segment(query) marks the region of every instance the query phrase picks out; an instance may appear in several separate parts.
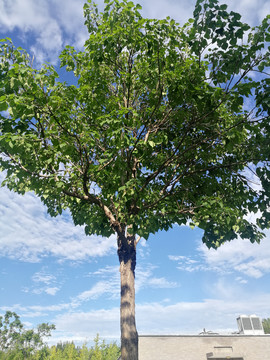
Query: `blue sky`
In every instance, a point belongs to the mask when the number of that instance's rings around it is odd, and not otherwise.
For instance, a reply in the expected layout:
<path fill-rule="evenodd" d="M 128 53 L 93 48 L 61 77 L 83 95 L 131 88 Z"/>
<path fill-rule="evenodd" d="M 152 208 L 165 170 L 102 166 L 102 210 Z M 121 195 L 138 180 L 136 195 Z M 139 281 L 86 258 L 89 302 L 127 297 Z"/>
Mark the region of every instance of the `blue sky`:
<path fill-rule="evenodd" d="M 0 188 L 0 315 L 9 309 L 18 313 L 27 328 L 43 322 L 53 323 L 57 326 L 50 342 L 64 341 L 91 342 L 98 332 L 102 338 L 119 340 L 119 269 L 116 251 L 116 239 L 114 235 L 108 239 L 95 236 L 85 237 L 83 228 L 73 226 L 68 213 L 56 218 L 50 218 L 41 202 L 31 193 L 21 196 L 11 192 L 4 188 Z M 203 329 L 215 331 L 237 331 L 236 318 L 239 314 L 256 314 L 262 317 L 270 317 L 270 232 L 266 232 L 266 237 L 260 245 L 241 239 L 226 244 L 216 251 L 206 249 L 201 242 L 202 232 L 198 229 L 192 230 L 185 226 L 176 226 L 168 232 L 162 232 L 150 237 L 148 241 L 141 240 L 138 246 L 138 256 L 136 278 L 136 306 L 137 326 L 139 334 L 197 334 Z M 47 61 L 57 64 L 57 56 L 66 43 L 81 49 L 87 35 L 82 14 L 83 0 L 0 0 L 0 37 L 11 37 L 17 46 L 21 46 L 34 55 L 37 64 Z M 171 16 L 182 24 L 192 16 L 195 0 L 141 0 L 144 16 L 161 18 Z M 257 25 L 270 10 L 270 0 L 225 0 L 231 10 L 240 12 L 247 23 Z M 0 173 L 0 181 L 4 178 Z"/>

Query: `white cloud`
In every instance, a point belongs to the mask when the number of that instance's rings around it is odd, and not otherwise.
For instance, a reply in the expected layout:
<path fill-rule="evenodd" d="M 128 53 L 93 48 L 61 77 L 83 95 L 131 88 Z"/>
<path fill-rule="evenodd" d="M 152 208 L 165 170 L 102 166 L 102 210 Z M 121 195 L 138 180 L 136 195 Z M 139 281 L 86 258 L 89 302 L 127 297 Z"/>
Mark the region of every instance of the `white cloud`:
<path fill-rule="evenodd" d="M 87 275 L 88 276 L 101 277 L 102 279 L 94 284 L 90 289 L 82 292 L 72 299 L 72 306 L 77 307 L 83 303 L 88 301 L 95 300 L 102 297 L 108 299 L 114 300 L 120 298 L 120 275 L 118 266 L 107 266 Z M 163 277 L 154 277 L 154 270 L 156 267 L 150 264 L 146 265 L 142 266 L 139 265 L 136 270 L 136 282 L 135 280 L 136 293 L 146 288 L 158 288 L 162 289 L 167 288 L 174 288 L 179 286 L 176 282 L 170 281 Z"/>
<path fill-rule="evenodd" d="M 243 277 L 236 277 L 235 280 L 241 284 L 246 284 L 249 282 L 247 280 L 242 278 Z"/>
<path fill-rule="evenodd" d="M 270 14 L 270 1 L 264 0 L 260 7 L 258 7 L 258 11 L 259 17 L 260 20 L 264 19 L 266 16 Z"/>
<path fill-rule="evenodd" d="M 186 0 L 177 1 L 171 0 L 141 0 L 140 3 L 143 7 L 143 12 L 145 16 L 155 18 L 163 18 L 169 15 L 172 18 L 178 21 L 182 26 L 188 19 L 192 17 L 196 2 L 195 0 L 188 1 Z M 243 21 L 248 23 L 253 26 L 258 25 L 261 20 L 269 13 L 270 4 L 269 0 L 241 0 L 237 1 L 233 0 L 221 0 L 220 3 L 224 3 L 228 5 L 228 12 L 232 11 L 239 12 L 242 16 Z"/>
<path fill-rule="evenodd" d="M 54 275 L 46 273 L 43 269 L 42 271 L 36 273 L 32 276 L 32 280 L 35 282 L 41 282 L 46 284 L 47 285 L 52 284 L 50 283 L 55 282 L 56 278 Z"/>
<path fill-rule="evenodd" d="M 0 29 L 3 33 L 6 30 L 11 31 L 15 29 L 19 30 L 20 36 L 24 43 L 30 36 L 35 45 L 30 49 L 33 51 L 38 62 L 43 61 L 49 61 L 55 63 L 57 56 L 63 45 L 63 34 L 58 23 L 50 11 L 49 2 L 45 2 L 41 0 L 15 0 L 11 2 L 7 1 L 0 1 Z M 41 56 L 46 53 L 46 58 Z"/>
<path fill-rule="evenodd" d="M 143 6 L 143 12 L 144 16 L 151 18 L 155 18 L 162 19 L 165 17 L 170 16 L 171 18 L 177 20 L 182 26 L 191 17 L 195 6 L 195 1 L 191 1 L 183 0 L 179 1 L 163 0 L 142 0 L 138 2 Z"/>
<path fill-rule="evenodd" d="M 167 279 L 163 277 L 159 278 L 154 277 L 150 279 L 149 280 L 149 285 L 153 287 L 162 289 L 167 288 L 174 288 L 178 286 L 179 285 L 175 282 L 168 281 Z"/>
<path fill-rule="evenodd" d="M 199 260 L 196 260 L 190 257 L 191 256 L 173 255 L 168 255 L 169 259 L 177 262 L 177 269 L 183 271 L 191 272 L 200 271 L 206 271 L 210 270 L 208 266 L 206 266 L 203 262 L 199 262 Z M 221 271 L 218 267 L 217 271 L 219 272 Z"/>
<path fill-rule="evenodd" d="M 83 47 L 84 43 L 88 36 L 86 26 L 84 26 L 83 7 L 85 0 L 77 0 L 76 2 L 73 0 L 66 0 L 64 7 L 61 0 L 51 0 L 51 5 L 54 10 L 54 15 L 57 21 L 61 28 L 64 32 L 65 36 L 64 43 L 69 45 L 73 45 L 79 48 Z"/>
<path fill-rule="evenodd" d="M 37 318 L 45 316 L 48 316 L 49 313 L 55 313 L 63 311 L 66 311 L 71 309 L 71 304 L 69 303 L 59 303 L 61 304 L 47 305 L 32 305 L 24 306 L 20 304 L 15 304 L 7 306 L 0 306 L 0 311 L 3 312 L 10 310 L 9 311 L 15 312 L 20 315 L 19 316 L 27 318 Z"/>
<path fill-rule="evenodd" d="M 205 245 L 200 245 L 199 248 L 203 258 L 209 269 L 218 268 L 222 271 L 229 272 L 232 270 L 240 272 L 248 277 L 259 278 L 265 274 L 270 272 L 270 265 L 269 261 L 270 253 L 270 232 L 266 230 L 266 238 L 262 240 L 260 244 L 255 243 L 253 244 L 246 240 L 237 239 L 226 243 L 216 250 L 210 249 L 212 250 L 207 249 Z"/>
<path fill-rule="evenodd" d="M 48 9 L 45 2 L 41 0 L 27 0 L 19 1 L 21 0 L 8 1 L 2 0 L 0 3 L 0 12 L 1 28 L 7 27 L 10 31 L 16 27 L 20 27 L 23 31 L 27 31 L 31 29 L 36 29 L 41 27 L 45 23 L 45 19 L 48 19 Z"/>
<path fill-rule="evenodd" d="M 141 260 L 147 258 L 150 254 L 150 250 L 149 245 L 145 239 L 141 238 L 138 244 L 136 249 L 137 253 L 137 257 L 141 259 Z"/>
<path fill-rule="evenodd" d="M 232 10 L 237 12 L 241 14 L 244 21 L 251 25 L 258 25 L 259 21 L 260 23 L 264 17 L 269 14 L 270 3 L 269 0 L 237 0 L 239 1 L 231 0 L 226 0 L 221 2 L 225 3 L 229 5 L 229 10 Z"/>
<path fill-rule="evenodd" d="M 216 282 L 207 285 L 208 298 L 195 301 L 180 301 L 173 303 L 167 298 L 160 302 L 142 302 L 136 304 L 136 321 L 139 334 L 198 334 L 204 328 L 217 332 L 228 332 L 237 331 L 236 319 L 239 314 L 256 314 L 262 318 L 269 317 L 270 293 L 254 292 L 245 287 L 245 280 L 239 276 L 234 284 L 226 278 L 218 278 Z M 33 306 L 22 306 L 18 304 L 11 307 L 0 307 L 0 311 L 10 310 L 18 312 L 23 317 L 35 319 L 46 316 L 46 320 L 56 325 L 57 331 L 53 333 L 50 343 L 56 343 L 60 341 L 73 341 L 80 343 L 93 339 L 98 332 L 102 338 L 111 339 L 119 339 L 119 307 L 104 308 L 104 303 L 97 309 L 88 311 L 77 308 L 72 301 L 67 303 L 43 306 L 39 305 Z M 107 286 L 104 279 L 108 276 L 107 280 L 108 284 L 115 275 L 116 267 L 108 267 L 89 274 L 93 276 L 100 276 L 103 280 L 96 283 L 89 291 L 83 292 L 76 297 L 83 302 L 92 299 L 96 300 L 95 293 L 102 297 L 103 285 Z M 153 281 L 151 276 L 146 276 L 146 286 Z"/>
<path fill-rule="evenodd" d="M 97 236 L 85 236 L 83 227 L 75 227 L 70 217 L 67 213 L 63 216 L 52 218 L 48 215 L 46 209 L 37 197 L 31 193 L 27 193 L 23 196 L 10 191 L 5 188 L 0 188 L 1 199 L 0 208 L 0 226 L 1 230 L 0 241 L 0 250 L 1 256 L 5 256 L 14 259 L 30 262 L 38 262 L 43 258 L 50 255 L 63 260 L 71 260 L 78 261 L 101 256 L 107 255 L 116 250 L 116 239 L 114 235 L 109 238 L 105 238 Z"/>
<path fill-rule="evenodd" d="M 119 298 L 120 292 L 119 280 L 117 281 L 113 278 L 109 281 L 100 281 L 95 284 L 91 287 L 91 289 L 85 291 L 80 294 L 75 298 L 74 298 L 72 302 L 74 308 L 75 307 L 79 306 L 82 302 L 90 301 L 91 300 L 95 300 L 101 297 L 102 296 L 107 295 L 106 298 L 109 299 L 115 299 Z"/>
<path fill-rule="evenodd" d="M 46 288 L 45 291 L 48 295 L 50 295 L 54 296 L 60 289 L 57 287 L 48 287 L 50 288 Z"/>
<path fill-rule="evenodd" d="M 186 256 L 178 255 L 177 256 L 173 255 L 169 255 L 169 259 L 173 261 L 179 261 L 186 260 L 187 258 Z"/>
<path fill-rule="evenodd" d="M 71 303 L 72 307 L 76 307 L 80 306 L 83 302 L 87 302 L 93 300 L 95 300 L 106 295 L 106 299 L 112 300 L 113 299 L 118 299 L 120 295 L 120 281 L 119 266 L 106 266 L 105 268 L 101 268 L 94 272 L 88 274 L 87 277 L 101 278 L 102 280 L 97 281 L 90 289 L 84 291 L 73 298 Z"/>
<path fill-rule="evenodd" d="M 265 231 L 266 237 L 262 240 L 260 244 L 256 243 L 253 244 L 248 240 L 237 239 L 230 242 L 227 242 L 221 246 L 217 250 L 211 249 L 209 250 L 205 245 L 200 242 L 197 249 L 197 253 L 192 256 L 173 255 L 169 255 L 169 259 L 176 262 L 178 270 L 190 272 L 202 271 L 213 272 L 220 275 L 227 275 L 233 272 L 240 272 L 242 275 L 253 278 L 259 278 L 270 272 L 270 264 L 269 260 L 270 254 L 270 231 Z M 249 221 L 256 218 L 251 214 L 252 219 L 249 219 Z"/>
<path fill-rule="evenodd" d="M 40 316 L 40 315 L 44 316 L 46 313 L 55 312 L 65 311 L 70 309 L 70 303 L 59 303 L 61 304 L 47 305 L 43 306 L 39 305 L 35 305 L 24 307 L 23 310 L 22 316 L 33 317 Z"/>
<path fill-rule="evenodd" d="M 238 315 L 245 313 L 250 314 L 255 313 L 262 317 L 268 316 L 269 308 L 270 294 L 266 295 L 265 294 L 259 297 L 250 297 L 246 299 L 238 299 L 236 303 L 235 298 L 231 299 L 207 299 L 203 301 L 193 302 L 181 302 L 171 305 L 167 305 L 156 303 L 152 303 L 142 304 L 137 306 L 137 319 L 138 329 L 140 334 L 198 334 L 204 327 L 208 330 L 220 332 L 226 332 L 237 331 L 236 319 Z"/>
<path fill-rule="evenodd" d="M 255 278 L 259 278 L 263 276 L 265 274 L 258 268 L 260 267 L 257 261 L 254 262 L 250 261 L 250 262 L 239 264 L 235 269 L 247 275 L 248 276 Z M 270 270 L 270 268 L 269 263 L 267 267 L 265 270 Z M 256 266 L 253 265 L 254 263 L 258 265 Z"/>
<path fill-rule="evenodd" d="M 147 264 L 143 265 L 139 265 L 136 270 L 136 280 L 135 284 L 136 292 L 137 293 L 141 290 L 147 288 L 174 288 L 180 285 L 173 281 L 170 281 L 167 279 L 163 277 L 158 277 L 154 276 L 154 271 L 157 267 L 151 264 Z"/>
<path fill-rule="evenodd" d="M 76 312 L 62 314 L 55 317 L 52 322 L 56 325 L 57 332 L 52 334 L 51 342 L 55 343 L 59 341 L 76 341 L 82 343 L 87 342 L 95 337 L 98 332 L 102 338 L 119 339 L 120 332 L 119 331 L 119 320 L 120 316 L 118 307 L 116 308 L 95 310 L 95 311 L 84 312 L 80 311 Z"/>
<path fill-rule="evenodd" d="M 34 286 L 30 288 L 28 287 L 24 287 L 22 288 L 22 292 L 26 293 L 30 293 L 38 295 L 43 294 L 52 295 L 50 296 L 55 296 L 58 291 L 60 290 L 60 285 L 56 286 L 55 284 L 57 283 L 57 279 L 54 275 L 47 273 L 45 268 L 44 268 L 40 271 L 35 273 L 32 277 L 32 279 L 35 285 Z M 39 284 L 46 285 L 47 286 L 36 286 L 36 284 L 41 285 Z"/>
<path fill-rule="evenodd" d="M 205 299 L 201 301 L 187 302 L 179 302 L 171 304 L 166 301 L 158 303 L 153 302 L 149 303 L 141 303 L 136 305 L 136 321 L 139 334 L 198 334 L 204 329 L 222 333 L 237 331 L 236 318 L 241 314 L 256 314 L 263 318 L 269 316 L 269 310 L 270 294 L 259 294 L 235 293 L 234 288 L 230 289 L 230 284 L 220 283 L 213 286 L 213 291 L 219 291 L 222 287 L 226 285 L 226 289 L 216 298 Z M 57 334 L 53 336 L 52 341 L 56 342 L 60 340 L 79 341 L 81 343 L 94 337 L 97 332 L 104 338 L 119 338 L 119 308 L 118 308 L 102 309 L 94 311 L 80 311 L 66 312 L 55 317 L 52 321 L 56 326 Z M 237 301 L 234 300 L 237 295 Z M 222 297 L 226 294 L 225 298 Z"/>
<path fill-rule="evenodd" d="M 89 273 L 87 276 L 89 277 L 94 276 L 99 276 L 103 278 L 107 278 L 109 274 L 109 276 L 114 275 L 119 273 L 119 266 L 106 266 L 106 267 L 98 269 L 97 271 Z"/>
<path fill-rule="evenodd" d="M 87 31 L 84 25 L 83 8 L 84 0 L 77 0 L 76 2 L 69 0 L 65 1 L 65 7 L 61 0 L 16 0 L 12 1 L 0 0 L 0 32 L 12 31 L 17 30 L 21 39 L 23 44 L 28 43 L 30 38 L 32 43 L 31 52 L 34 53 L 36 62 L 40 64 L 48 61 L 54 64 L 56 63 L 60 52 L 66 44 L 73 45 L 78 48 L 81 49 L 87 37 Z"/>
<path fill-rule="evenodd" d="M 103 299 L 111 300 L 115 300 L 120 298 L 120 279 L 119 266 L 107 266 L 104 268 L 102 268 L 94 272 L 88 274 L 87 277 L 98 277 L 102 279 L 99 280 L 89 289 L 82 292 L 76 296 L 71 299 L 70 308 L 74 309 L 79 307 L 84 303 L 102 298 Z M 173 281 L 170 281 L 164 277 L 158 277 L 154 276 L 154 271 L 157 267 L 150 264 L 139 265 L 136 270 L 136 278 L 135 285 L 137 294 L 144 289 L 149 288 L 161 289 L 165 289 L 174 288 L 179 286 L 179 284 Z"/>

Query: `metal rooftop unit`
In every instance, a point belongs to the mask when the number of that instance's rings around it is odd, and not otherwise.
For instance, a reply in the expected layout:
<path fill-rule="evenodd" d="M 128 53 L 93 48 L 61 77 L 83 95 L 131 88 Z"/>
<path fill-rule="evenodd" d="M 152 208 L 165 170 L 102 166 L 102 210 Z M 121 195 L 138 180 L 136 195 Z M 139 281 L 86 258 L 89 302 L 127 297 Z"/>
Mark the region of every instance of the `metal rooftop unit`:
<path fill-rule="evenodd" d="M 254 315 L 246 316 L 248 315 L 241 315 L 237 318 L 237 322 L 240 334 L 249 335 L 264 335 L 264 331 L 261 320 L 258 316 Z"/>

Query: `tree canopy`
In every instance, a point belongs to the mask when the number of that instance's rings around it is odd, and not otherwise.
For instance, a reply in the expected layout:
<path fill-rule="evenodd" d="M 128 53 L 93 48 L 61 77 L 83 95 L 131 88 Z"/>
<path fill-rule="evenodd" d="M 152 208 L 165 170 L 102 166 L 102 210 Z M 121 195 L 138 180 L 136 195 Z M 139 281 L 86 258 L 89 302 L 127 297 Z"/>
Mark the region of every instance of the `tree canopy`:
<path fill-rule="evenodd" d="M 68 46 L 60 53 L 61 66 L 74 73 L 77 81 L 74 86 L 57 80 L 59 76 L 53 66 L 45 65 L 40 69 L 33 69 L 30 56 L 21 49 L 16 49 L 10 41 L 3 42 L 1 49 L 1 111 L 9 111 L 1 114 L 1 168 L 8 171 L 4 185 L 21 193 L 32 189 L 47 206 L 52 217 L 69 207 L 75 224 L 85 225 L 85 233 L 108 236 L 114 232 L 117 225 L 123 223 L 129 226 L 129 231 L 145 238 L 161 229 L 168 230 L 174 223 L 185 224 L 188 220 L 205 230 L 204 241 L 209 247 L 218 247 L 222 242 L 241 236 L 255 241 L 262 237 L 256 226 L 248 222 L 244 217 L 250 211 L 262 211 L 260 226 L 267 227 L 269 220 L 265 206 L 268 202 L 269 148 L 268 142 L 269 78 L 263 76 L 265 67 L 269 66 L 269 50 L 264 48 L 265 41 L 269 41 L 269 17 L 261 25 L 253 29 L 240 21 L 240 14 L 226 11 L 226 5 L 219 5 L 216 0 L 197 1 L 193 19 L 182 28 L 170 17 L 164 20 L 144 19 L 139 12 L 141 7 L 130 2 L 106 1 L 104 12 L 99 14 L 96 5 L 89 0 L 84 7 L 89 37 L 82 52 Z M 259 193 L 249 186 L 247 167 L 261 180 L 263 188 Z M 245 100 L 254 99 L 251 107 L 245 106 Z M 260 80 L 254 79 L 256 72 L 261 75 Z"/>
<path fill-rule="evenodd" d="M 263 235 L 263 230 L 270 226 L 269 201 L 270 179 L 269 158 L 270 151 L 269 132 L 270 81 L 267 69 L 270 64 L 270 32 L 269 15 L 255 29 L 242 22 L 239 14 L 228 10 L 226 5 L 220 5 L 217 0 L 198 0 L 192 18 L 183 27 L 168 17 L 163 20 L 142 18 L 140 7 L 127 0 L 105 0 L 105 10 L 100 13 L 95 2 L 88 0 L 84 6 L 85 24 L 90 35 L 82 51 L 67 45 L 60 55 L 61 66 L 74 75 L 74 85 L 61 81 L 55 67 L 48 64 L 39 69 L 34 69 L 30 55 L 20 48 L 15 48 L 10 39 L 3 39 L 1 47 L 0 104 L 0 149 L 1 153 L 0 164 L 6 175 L 3 185 L 21 194 L 33 190 L 49 210 L 50 215 L 55 216 L 62 213 L 63 209 L 69 209 L 75 225 L 85 225 L 85 233 L 106 236 L 117 233 L 119 262 L 124 266 L 131 259 L 130 271 L 134 274 L 136 259 L 136 243 L 140 237 L 147 239 L 149 234 L 168 229 L 175 224 L 189 224 L 204 229 L 203 241 L 208 247 L 216 248 L 225 242 L 240 237 L 259 242 Z M 122 296 L 135 286 L 126 282 L 122 287 Z M 256 224 L 247 218 L 249 213 L 258 213 Z"/>

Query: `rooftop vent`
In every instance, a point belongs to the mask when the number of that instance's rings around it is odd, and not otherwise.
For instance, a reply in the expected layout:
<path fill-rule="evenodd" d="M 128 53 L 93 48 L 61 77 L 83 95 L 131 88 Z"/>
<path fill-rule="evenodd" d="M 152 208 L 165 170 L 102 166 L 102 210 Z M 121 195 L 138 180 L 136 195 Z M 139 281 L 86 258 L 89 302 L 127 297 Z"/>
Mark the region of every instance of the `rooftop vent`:
<path fill-rule="evenodd" d="M 249 335 L 264 335 L 264 332 L 261 319 L 258 316 L 254 315 L 246 316 L 248 315 L 241 315 L 237 318 L 237 322 L 240 334 Z"/>

